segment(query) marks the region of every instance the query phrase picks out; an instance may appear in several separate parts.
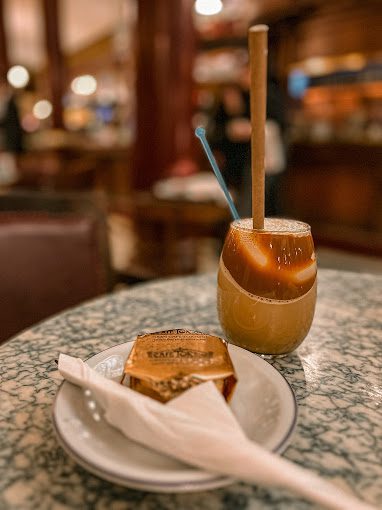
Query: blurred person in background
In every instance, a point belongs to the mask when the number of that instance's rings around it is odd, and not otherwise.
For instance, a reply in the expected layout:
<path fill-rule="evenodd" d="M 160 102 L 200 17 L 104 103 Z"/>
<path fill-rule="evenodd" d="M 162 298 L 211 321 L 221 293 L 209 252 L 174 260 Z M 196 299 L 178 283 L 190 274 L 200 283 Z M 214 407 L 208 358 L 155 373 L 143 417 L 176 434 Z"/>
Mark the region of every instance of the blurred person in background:
<path fill-rule="evenodd" d="M 249 80 L 249 69 L 244 70 L 240 84 L 230 85 L 224 88 L 213 119 L 210 138 L 219 163 L 222 167 L 222 172 L 228 186 L 233 190 L 236 200 L 239 213 L 242 217 L 250 217 L 252 212 L 251 197 L 251 134 Z M 282 174 L 286 168 L 285 127 L 285 110 L 283 97 L 277 82 L 273 77 L 268 76 L 267 103 L 267 117 L 265 129 L 265 216 L 276 216 L 282 213 L 280 202 L 280 184 Z"/>
<path fill-rule="evenodd" d="M 250 158 L 250 125 L 249 120 L 250 116 L 249 95 L 246 90 L 241 88 L 239 84 L 225 85 L 221 92 L 214 115 L 209 137 L 226 183 L 233 191 L 236 197 L 242 188 L 245 169 Z"/>
<path fill-rule="evenodd" d="M 13 93 L 10 87 L 6 81 L 0 81 L 0 186 L 9 185 L 15 182 L 18 177 L 16 157 L 23 149 L 23 133 L 19 117 L 19 113 L 16 101 Z"/>
<path fill-rule="evenodd" d="M 281 199 L 280 195 L 282 174 L 287 168 L 285 135 L 286 129 L 286 115 L 283 94 L 275 78 L 269 76 L 267 87 L 267 116 L 265 128 L 265 192 L 266 198 L 265 207 L 267 216 L 277 216 L 282 214 Z"/>

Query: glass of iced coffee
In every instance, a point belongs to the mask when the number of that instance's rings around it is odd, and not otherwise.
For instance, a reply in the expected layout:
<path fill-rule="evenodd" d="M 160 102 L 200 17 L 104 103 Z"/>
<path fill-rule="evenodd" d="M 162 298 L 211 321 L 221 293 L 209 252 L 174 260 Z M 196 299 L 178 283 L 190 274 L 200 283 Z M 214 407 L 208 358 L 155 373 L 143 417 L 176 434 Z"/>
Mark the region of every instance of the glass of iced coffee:
<path fill-rule="evenodd" d="M 234 344 L 266 357 L 285 355 L 296 349 L 306 336 L 312 323 L 316 300 L 316 277 L 317 271 L 314 247 L 310 226 L 305 223 L 289 219 L 264 218 L 264 229 L 253 229 L 252 219 L 237 220 L 231 223 L 223 248 L 219 264 L 217 297 L 219 319 L 226 338 Z"/>

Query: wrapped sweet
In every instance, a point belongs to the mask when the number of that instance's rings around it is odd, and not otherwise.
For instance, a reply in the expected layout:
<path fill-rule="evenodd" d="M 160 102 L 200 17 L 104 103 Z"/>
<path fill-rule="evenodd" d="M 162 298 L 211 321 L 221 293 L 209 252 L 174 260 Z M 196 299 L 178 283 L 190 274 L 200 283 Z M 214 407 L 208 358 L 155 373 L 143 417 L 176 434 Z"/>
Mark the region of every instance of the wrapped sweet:
<path fill-rule="evenodd" d="M 180 329 L 161 331 L 161 332 L 139 335 L 136 340 L 124 367 L 124 372 L 121 383 L 125 382 L 127 376 L 130 376 L 130 388 L 155 399 L 161 402 L 167 402 L 193 386 L 208 381 L 212 380 L 228 402 L 233 393 L 237 380 L 234 368 L 225 341 L 219 337 L 202 333 Z"/>

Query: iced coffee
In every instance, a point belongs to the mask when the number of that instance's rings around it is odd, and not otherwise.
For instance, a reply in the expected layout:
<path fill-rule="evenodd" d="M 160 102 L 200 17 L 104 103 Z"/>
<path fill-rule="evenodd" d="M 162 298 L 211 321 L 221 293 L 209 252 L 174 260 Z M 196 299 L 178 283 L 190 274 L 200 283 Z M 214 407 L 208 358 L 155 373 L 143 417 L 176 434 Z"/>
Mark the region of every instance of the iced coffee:
<path fill-rule="evenodd" d="M 295 220 L 265 218 L 264 229 L 254 230 L 251 219 L 239 220 L 232 223 L 226 238 L 220 259 L 218 277 L 218 312 L 221 325 L 227 339 L 232 343 L 264 356 L 284 355 L 294 350 L 305 338 L 310 328 L 313 318 L 316 300 L 316 277 L 317 269 L 313 242 L 309 225 Z"/>

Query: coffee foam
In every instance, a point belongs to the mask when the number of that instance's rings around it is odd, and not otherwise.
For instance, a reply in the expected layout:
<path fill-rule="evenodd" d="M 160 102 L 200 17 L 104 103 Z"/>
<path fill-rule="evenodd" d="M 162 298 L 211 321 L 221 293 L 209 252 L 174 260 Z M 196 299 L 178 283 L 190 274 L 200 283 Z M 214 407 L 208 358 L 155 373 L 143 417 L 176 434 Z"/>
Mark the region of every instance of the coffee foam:
<path fill-rule="evenodd" d="M 233 222 L 233 228 L 243 229 L 251 231 L 255 230 L 259 232 L 270 232 L 274 234 L 280 233 L 285 234 L 285 233 L 298 234 L 310 234 L 310 226 L 303 222 L 291 219 L 275 218 L 264 218 L 264 229 L 253 229 L 253 223 L 252 218 L 246 218 Z"/>

